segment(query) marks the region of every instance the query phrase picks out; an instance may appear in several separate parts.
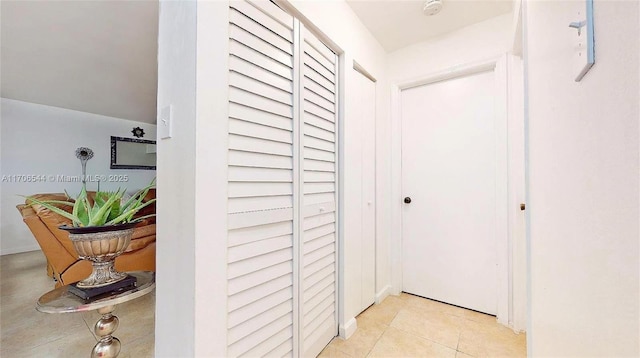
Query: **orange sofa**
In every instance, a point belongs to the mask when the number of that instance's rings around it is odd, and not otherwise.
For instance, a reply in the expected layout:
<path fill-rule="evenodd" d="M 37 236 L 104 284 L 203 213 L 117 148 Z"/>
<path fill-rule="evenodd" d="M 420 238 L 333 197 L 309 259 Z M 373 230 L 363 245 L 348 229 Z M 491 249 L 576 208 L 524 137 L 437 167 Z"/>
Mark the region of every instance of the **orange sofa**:
<path fill-rule="evenodd" d="M 48 262 L 47 272 L 56 282 L 56 287 L 76 282 L 88 277 L 92 270 L 91 262 L 80 259 L 68 236 L 68 232 L 58 229 L 62 225 L 71 225 L 71 221 L 39 205 L 27 205 L 23 204 L 16 206 L 22 216 L 24 221 L 33 234 L 46 257 Z M 155 217 L 150 220 L 145 220 L 135 227 L 131 242 L 126 251 L 115 259 L 115 268 L 119 271 L 155 271 L 156 231 Z M 64 194 L 37 194 L 33 196 L 40 200 L 68 200 Z M 155 190 L 144 199 L 155 196 Z M 147 206 L 155 211 L 155 204 Z M 148 209 L 144 214 L 148 214 Z M 61 207 L 67 209 L 71 208 Z"/>

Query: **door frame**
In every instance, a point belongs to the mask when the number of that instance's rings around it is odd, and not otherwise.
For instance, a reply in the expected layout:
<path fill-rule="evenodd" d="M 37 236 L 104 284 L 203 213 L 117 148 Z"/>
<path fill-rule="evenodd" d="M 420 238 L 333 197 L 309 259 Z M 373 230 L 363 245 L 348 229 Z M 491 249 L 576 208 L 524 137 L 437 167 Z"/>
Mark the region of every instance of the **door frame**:
<path fill-rule="evenodd" d="M 513 287 L 513 276 L 511 266 L 512 254 L 510 250 L 511 246 L 511 236 L 509 232 L 512 226 L 509 221 L 508 205 L 511 201 L 508 188 L 508 147 L 507 122 L 509 113 L 508 108 L 508 91 L 507 60 L 509 55 L 504 54 L 487 60 L 454 66 L 441 71 L 391 84 L 391 119 L 392 123 L 391 134 L 392 176 L 392 208 L 391 275 L 392 293 L 398 295 L 403 289 L 402 238 L 403 207 L 402 200 L 403 195 L 402 180 L 402 133 L 401 92 L 406 89 L 493 70 L 495 76 L 496 90 L 495 94 L 496 112 L 496 197 L 497 270 L 498 274 L 497 311 L 497 318 L 500 323 L 508 326 L 512 321 Z"/>

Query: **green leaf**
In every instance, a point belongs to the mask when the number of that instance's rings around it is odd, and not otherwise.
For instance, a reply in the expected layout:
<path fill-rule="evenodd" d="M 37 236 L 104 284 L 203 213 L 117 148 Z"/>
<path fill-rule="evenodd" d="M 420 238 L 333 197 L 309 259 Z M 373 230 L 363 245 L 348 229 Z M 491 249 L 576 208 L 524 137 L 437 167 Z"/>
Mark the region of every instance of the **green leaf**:
<path fill-rule="evenodd" d="M 126 203 L 122 206 L 122 211 L 127 211 L 131 208 L 130 207 L 134 202 L 138 205 L 140 205 L 140 203 L 144 198 L 147 194 L 150 189 L 155 186 L 155 179 L 156 178 L 152 179 L 151 183 L 144 188 L 136 192 L 133 196 L 128 199 Z"/>
<path fill-rule="evenodd" d="M 148 214 L 150 215 L 146 215 L 139 217 L 132 221 L 130 222 L 138 222 L 143 220 L 147 218 L 154 217 L 157 215 L 155 214 Z"/>
<path fill-rule="evenodd" d="M 78 219 L 77 225 L 74 222 L 74 226 L 82 226 L 85 227 L 89 225 L 89 209 L 86 190 L 85 191 L 84 186 L 80 193 L 76 199 L 73 211 L 73 213 Z"/>
<path fill-rule="evenodd" d="M 106 223 L 106 225 L 110 225 L 122 222 L 128 222 L 127 218 L 131 218 L 134 214 L 143 208 L 151 204 L 156 201 L 155 197 L 154 199 L 150 200 L 139 206 L 134 208 L 132 208 L 118 216 L 118 217 Z"/>
<path fill-rule="evenodd" d="M 103 198 L 103 193 L 101 192 L 97 192 L 94 198 L 94 202 L 100 206 L 103 206 L 105 202 L 105 201 Z M 105 192 L 104 194 L 106 194 Z"/>
<path fill-rule="evenodd" d="M 74 206 L 74 202 L 55 200 L 46 200 L 47 203 L 62 205 L 69 206 Z M 24 197 L 26 198 L 30 200 L 38 200 L 36 199 L 29 199 L 31 197 Z M 30 204 L 26 204 L 30 206 L 37 203 L 34 202 Z"/>
<path fill-rule="evenodd" d="M 109 215 L 106 219 L 106 221 L 110 221 L 114 219 L 119 215 L 120 215 L 121 207 L 121 200 L 117 200 L 112 204 L 111 209 L 109 213 Z"/>
<path fill-rule="evenodd" d="M 93 216 L 90 221 L 90 226 L 98 226 L 103 225 L 106 221 L 108 216 L 111 209 L 111 205 L 116 201 L 121 199 L 124 192 L 119 190 L 114 195 L 110 196 L 103 206 L 98 209 Z M 101 222 L 103 224 L 97 224 Z"/>
<path fill-rule="evenodd" d="M 74 215 L 67 212 L 66 211 L 59 208 L 54 205 L 50 204 L 46 201 L 42 201 L 34 198 L 32 197 L 26 197 L 27 201 L 28 201 L 28 205 L 33 205 L 33 203 L 40 205 L 58 214 L 75 222 L 77 218 Z"/>

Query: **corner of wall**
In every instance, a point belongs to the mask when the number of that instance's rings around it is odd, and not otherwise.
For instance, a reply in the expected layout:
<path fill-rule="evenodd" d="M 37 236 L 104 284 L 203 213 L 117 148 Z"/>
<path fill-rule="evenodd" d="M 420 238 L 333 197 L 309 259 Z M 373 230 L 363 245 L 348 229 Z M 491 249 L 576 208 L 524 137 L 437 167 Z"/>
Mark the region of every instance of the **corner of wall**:
<path fill-rule="evenodd" d="M 340 325 L 339 328 L 339 335 L 342 339 L 346 339 L 345 340 L 349 338 L 354 334 L 357 329 L 357 323 L 356 319 L 352 316 L 344 325 Z"/>
<path fill-rule="evenodd" d="M 386 285 L 382 290 L 377 293 L 376 292 L 375 303 L 378 304 L 379 304 L 384 301 L 385 298 L 391 294 L 392 289 L 391 285 Z"/>

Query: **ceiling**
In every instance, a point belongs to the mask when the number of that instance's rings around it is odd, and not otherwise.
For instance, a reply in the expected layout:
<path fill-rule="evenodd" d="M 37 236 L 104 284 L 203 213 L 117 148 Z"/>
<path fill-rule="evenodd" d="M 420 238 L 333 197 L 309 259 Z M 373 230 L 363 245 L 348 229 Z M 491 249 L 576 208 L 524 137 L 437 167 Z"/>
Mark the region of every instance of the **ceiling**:
<path fill-rule="evenodd" d="M 465 27 L 475 23 L 510 12 L 512 8 L 512 0 L 443 0 L 442 10 L 434 16 L 425 16 L 422 11 L 424 0 L 347 0 L 347 2 L 363 23 L 387 51 L 391 52 L 409 45 Z"/>
<path fill-rule="evenodd" d="M 0 3 L 1 10 L 0 27 L 1 32 L 0 47 L 1 97 L 149 123 L 156 123 L 157 65 L 158 1 L 2 1 Z"/>
<path fill-rule="evenodd" d="M 4 1 L 0 2 L 0 74 L 1 78 L 0 93 L 1 97 L 149 123 L 156 123 L 157 65 L 158 1 L 95 0 L 91 1 Z M 346 0 L 350 7 L 388 52 L 509 12 L 512 6 L 512 0 L 443 0 L 443 9 L 439 14 L 429 17 L 422 14 L 423 0 Z"/>

